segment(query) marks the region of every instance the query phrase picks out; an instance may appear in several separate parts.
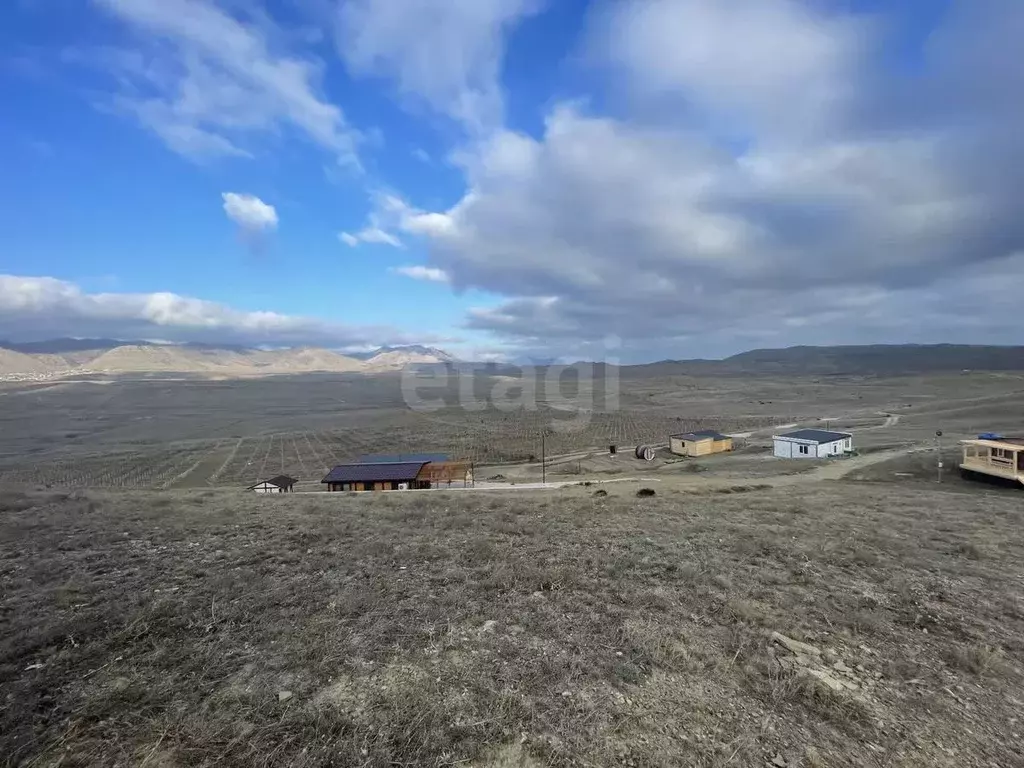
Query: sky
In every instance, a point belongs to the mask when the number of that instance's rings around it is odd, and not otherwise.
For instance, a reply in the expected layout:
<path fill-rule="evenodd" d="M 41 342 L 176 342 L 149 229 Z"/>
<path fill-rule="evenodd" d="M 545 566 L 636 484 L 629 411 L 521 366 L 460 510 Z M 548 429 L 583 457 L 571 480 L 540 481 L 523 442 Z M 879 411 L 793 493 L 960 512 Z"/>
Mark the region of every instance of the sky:
<path fill-rule="evenodd" d="M 8 0 L 0 9 L 0 339 L 23 341 L 65 336 L 353 349 L 419 343 L 442 347 L 466 359 L 606 359 L 626 362 L 724 356 L 751 348 L 856 343 L 1024 343 L 1024 56 L 1024 3 L 1015 0 L 177 0 Z"/>

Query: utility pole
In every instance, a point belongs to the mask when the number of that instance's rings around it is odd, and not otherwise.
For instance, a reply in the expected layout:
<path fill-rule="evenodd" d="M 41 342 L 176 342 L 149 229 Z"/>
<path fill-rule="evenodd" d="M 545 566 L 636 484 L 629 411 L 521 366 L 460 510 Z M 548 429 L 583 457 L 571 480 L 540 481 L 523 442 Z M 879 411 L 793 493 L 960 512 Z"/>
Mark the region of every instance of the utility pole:
<path fill-rule="evenodd" d="M 542 464 L 542 484 L 546 484 L 546 432 L 542 430 L 542 458 L 541 456 Z"/>
<path fill-rule="evenodd" d="M 937 430 L 935 434 L 936 436 L 937 464 L 937 482 L 942 483 L 942 474 L 943 466 L 942 455 L 941 438 L 943 434 L 942 430 Z"/>

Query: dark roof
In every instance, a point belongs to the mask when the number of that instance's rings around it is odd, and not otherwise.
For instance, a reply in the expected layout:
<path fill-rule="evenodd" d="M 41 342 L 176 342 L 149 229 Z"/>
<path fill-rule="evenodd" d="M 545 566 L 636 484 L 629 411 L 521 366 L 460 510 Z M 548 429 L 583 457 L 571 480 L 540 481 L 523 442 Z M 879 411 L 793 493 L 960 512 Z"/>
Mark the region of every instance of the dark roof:
<path fill-rule="evenodd" d="M 427 461 L 415 461 L 413 462 L 383 463 L 355 463 L 336 466 L 323 478 L 322 483 L 364 482 L 399 481 L 410 481 L 415 479 Z"/>
<path fill-rule="evenodd" d="M 295 485 L 297 480 L 288 476 L 280 475 L 267 480 L 261 481 L 249 487 L 250 490 L 265 483 L 279 487 L 289 487 Z"/>
<path fill-rule="evenodd" d="M 852 437 L 851 433 L 846 433 L 812 429 L 804 429 L 786 433 L 778 436 L 781 437 L 814 442 L 819 444 L 832 442 L 846 439 Z"/>
<path fill-rule="evenodd" d="M 730 439 L 729 436 L 725 435 L 713 430 L 703 430 L 694 432 L 671 435 L 670 437 L 673 438 L 696 441 L 711 439 L 716 441 Z"/>
<path fill-rule="evenodd" d="M 352 463 L 368 464 L 426 462 L 443 462 L 448 461 L 448 455 L 441 453 L 405 453 L 407 454 L 385 455 L 361 455 Z"/>

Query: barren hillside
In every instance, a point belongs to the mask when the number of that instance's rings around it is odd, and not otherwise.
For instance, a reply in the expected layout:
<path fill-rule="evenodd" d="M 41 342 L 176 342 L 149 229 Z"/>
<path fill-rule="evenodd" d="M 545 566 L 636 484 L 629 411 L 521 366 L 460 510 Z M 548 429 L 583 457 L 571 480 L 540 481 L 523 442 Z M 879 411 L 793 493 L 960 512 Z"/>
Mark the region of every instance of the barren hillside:
<path fill-rule="evenodd" d="M 182 348 L 166 346 L 140 346 L 130 345 L 116 348 L 103 353 L 89 363 L 88 367 L 94 370 L 113 372 L 206 372 L 213 366 Z"/>
<path fill-rule="evenodd" d="M 10 704 L 0 709 L 0 752 L 8 765 L 276 766 L 386 768 L 393 766 L 855 766 L 1018 767 L 1024 626 L 1019 500 L 1015 497 L 969 497 L 939 488 L 836 482 L 807 488 L 708 496 L 665 493 L 640 499 L 631 486 L 538 493 L 402 493 L 353 498 L 340 494 L 257 498 L 237 492 L 114 493 L 45 491 L 0 493 L 0 557 L 7 574 L 0 623 L 0 683 Z"/>
<path fill-rule="evenodd" d="M 437 355 L 405 350 L 395 350 L 380 353 L 366 361 L 366 369 L 372 371 L 380 371 L 401 369 L 408 365 L 425 364 L 438 364 L 446 361 Z"/>
<path fill-rule="evenodd" d="M 363 370 L 363 364 L 359 361 L 329 350 L 306 347 L 308 348 L 292 349 L 265 353 L 270 368 L 283 373 L 314 372 L 322 371 L 327 372 L 357 372 Z"/>
<path fill-rule="evenodd" d="M 27 374 L 46 373 L 55 369 L 55 361 L 48 355 L 34 356 L 7 349 L 0 348 L 0 375 L 29 373 Z"/>

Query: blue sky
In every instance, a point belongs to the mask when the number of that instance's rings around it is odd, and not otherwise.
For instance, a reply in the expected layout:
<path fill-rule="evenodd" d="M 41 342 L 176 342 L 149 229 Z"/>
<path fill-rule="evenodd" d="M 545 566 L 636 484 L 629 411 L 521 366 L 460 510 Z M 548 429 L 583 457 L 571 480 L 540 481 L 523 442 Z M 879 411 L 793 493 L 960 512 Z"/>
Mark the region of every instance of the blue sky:
<path fill-rule="evenodd" d="M 722 355 L 757 346 L 904 341 L 1021 342 L 1021 328 L 1007 316 L 1024 294 L 1024 230 L 1011 200 L 1023 190 L 1024 110 L 1018 106 L 1024 71 L 1015 47 L 1024 28 L 1024 6 L 1012 0 L 882 2 L 878 0 L 634 0 L 614 3 L 577 0 L 277 0 L 247 4 L 232 0 L 17 0 L 0 7 L 0 83 L 6 98 L 0 141 L 0 338 L 91 335 L 355 348 L 387 343 L 433 343 L 469 357 L 602 357 L 613 347 L 625 360 Z"/>

